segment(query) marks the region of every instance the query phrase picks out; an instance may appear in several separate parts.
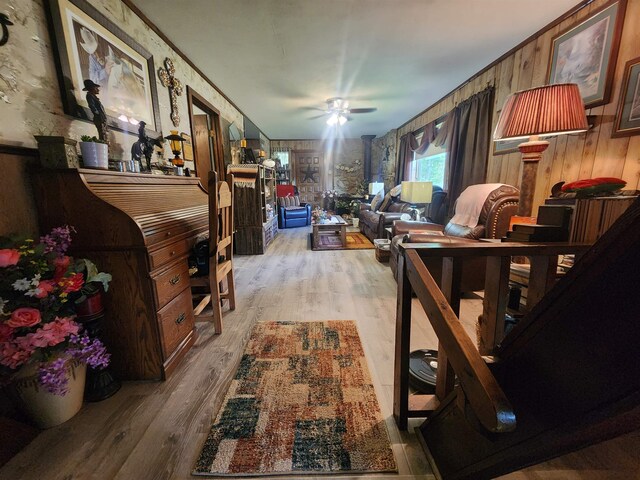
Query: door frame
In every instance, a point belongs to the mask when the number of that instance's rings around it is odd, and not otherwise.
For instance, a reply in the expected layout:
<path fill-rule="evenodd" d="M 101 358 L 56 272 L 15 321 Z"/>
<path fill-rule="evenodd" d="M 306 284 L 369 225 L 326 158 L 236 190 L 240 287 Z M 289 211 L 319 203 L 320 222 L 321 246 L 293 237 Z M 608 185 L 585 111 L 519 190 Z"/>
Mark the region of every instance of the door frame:
<path fill-rule="evenodd" d="M 224 162 L 224 156 L 222 143 L 223 139 L 221 132 L 220 112 L 207 100 L 203 96 L 199 94 L 191 87 L 187 85 L 187 98 L 191 137 L 193 139 L 194 159 L 194 164 L 198 154 L 195 140 L 193 104 L 210 115 L 212 125 L 211 126 L 215 133 L 214 145 L 212 154 L 213 156 L 213 162 L 212 169 L 218 174 L 218 181 L 226 181 L 226 170 Z M 203 185 L 207 185 L 207 178 L 202 178 L 201 173 L 196 170 L 195 174 L 200 178 Z"/>

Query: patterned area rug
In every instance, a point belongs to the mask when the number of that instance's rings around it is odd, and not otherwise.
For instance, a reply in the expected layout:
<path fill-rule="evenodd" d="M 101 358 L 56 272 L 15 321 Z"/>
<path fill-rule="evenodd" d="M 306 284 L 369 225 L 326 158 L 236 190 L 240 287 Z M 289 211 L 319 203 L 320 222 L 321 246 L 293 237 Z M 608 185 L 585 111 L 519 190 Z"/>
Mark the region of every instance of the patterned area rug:
<path fill-rule="evenodd" d="M 313 241 L 312 234 L 310 234 L 311 248 L 314 250 L 338 250 L 361 249 L 373 249 L 374 245 L 369 240 L 366 236 L 358 232 L 346 232 L 347 244 L 346 248 L 342 246 L 340 239 L 338 235 L 324 234 L 320 235 L 319 238 L 320 245 L 313 245 Z"/>
<path fill-rule="evenodd" d="M 314 475 L 336 473 L 365 473 L 398 471 L 370 377 L 355 323 L 351 321 L 327 321 L 323 322 L 261 322 L 256 324 L 242 358 L 241 363 L 208 436 L 193 473 L 208 476 L 227 476 Z"/>

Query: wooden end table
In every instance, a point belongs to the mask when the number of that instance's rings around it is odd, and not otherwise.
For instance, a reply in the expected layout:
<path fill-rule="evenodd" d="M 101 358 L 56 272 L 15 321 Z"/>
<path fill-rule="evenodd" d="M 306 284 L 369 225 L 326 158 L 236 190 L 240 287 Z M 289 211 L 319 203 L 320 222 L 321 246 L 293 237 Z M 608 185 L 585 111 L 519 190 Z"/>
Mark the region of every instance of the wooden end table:
<path fill-rule="evenodd" d="M 346 247 L 347 243 L 346 236 L 346 231 L 347 223 L 340 215 L 334 215 L 328 220 L 324 221 L 324 223 L 320 223 L 312 222 L 313 238 L 313 245 L 315 249 L 319 243 L 321 232 L 331 232 L 339 235 L 342 247 Z"/>

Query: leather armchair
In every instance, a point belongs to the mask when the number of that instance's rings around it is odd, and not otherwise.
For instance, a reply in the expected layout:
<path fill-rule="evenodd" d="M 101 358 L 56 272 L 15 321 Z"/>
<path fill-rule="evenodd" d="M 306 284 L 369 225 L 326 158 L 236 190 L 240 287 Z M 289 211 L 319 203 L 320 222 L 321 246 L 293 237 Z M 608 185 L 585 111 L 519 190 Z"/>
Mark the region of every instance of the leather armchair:
<path fill-rule="evenodd" d="M 403 242 L 414 243 L 459 243 L 476 242 L 482 238 L 501 238 L 506 235 L 508 229 L 511 216 L 516 214 L 518 204 L 519 192 L 517 188 L 507 185 L 502 185 L 491 192 L 483 203 L 477 226 L 473 228 L 456 224 L 451 221 L 444 226 L 426 222 L 408 222 L 400 221 L 394 223 L 390 257 L 390 266 L 396 279 L 399 250 L 398 245 Z M 470 258 L 463 261 L 462 272 L 462 282 L 461 289 L 465 292 L 483 290 L 486 267 L 486 258 Z M 442 261 L 430 258 L 426 263 L 427 267 L 439 286 L 441 287 Z"/>
<path fill-rule="evenodd" d="M 296 187 L 291 185 L 278 185 L 276 188 L 278 207 L 278 229 L 306 226 L 311 224 L 311 204 L 301 203 L 299 197 L 298 192 Z"/>

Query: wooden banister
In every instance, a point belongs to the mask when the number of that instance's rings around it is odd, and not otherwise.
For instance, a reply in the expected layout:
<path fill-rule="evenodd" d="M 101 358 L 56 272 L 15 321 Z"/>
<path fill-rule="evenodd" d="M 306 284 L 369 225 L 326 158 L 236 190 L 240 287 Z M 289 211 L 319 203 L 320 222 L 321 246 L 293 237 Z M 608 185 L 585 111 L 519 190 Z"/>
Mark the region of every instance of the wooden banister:
<path fill-rule="evenodd" d="M 399 245 L 398 268 L 398 299 L 396 321 L 396 340 L 394 374 L 394 416 L 399 429 L 407 429 L 408 417 L 427 417 L 431 412 L 426 408 L 413 409 L 411 405 L 427 405 L 435 409 L 454 389 L 454 373 L 460 378 L 464 393 L 483 426 L 494 432 L 510 431 L 515 424 L 515 417 L 502 393 L 494 388 L 497 384 L 480 355 L 493 355 L 503 338 L 509 275 L 509 264 L 512 256 L 525 256 L 531 258 L 531 272 L 527 307 L 531 307 L 553 286 L 558 254 L 580 254 L 591 248 L 586 244 L 564 243 L 493 243 L 479 242 L 466 244 L 404 243 Z M 411 326 L 411 292 L 416 293 L 439 339 L 438 354 L 438 368 L 435 397 L 422 395 L 420 399 L 409 402 L 409 350 Z M 478 349 L 469 338 L 458 321 L 462 262 L 465 257 L 485 257 L 487 261 L 484 307 L 478 325 Z M 431 257 L 443 259 L 440 291 L 422 260 Z"/>
<path fill-rule="evenodd" d="M 431 275 L 416 251 L 408 251 L 406 255 L 407 274 L 413 288 L 429 319 L 440 342 L 446 352 L 447 357 L 459 379 L 466 397 L 482 425 L 491 432 L 505 432 L 515 430 L 516 420 L 512 407 L 467 334 Z"/>

